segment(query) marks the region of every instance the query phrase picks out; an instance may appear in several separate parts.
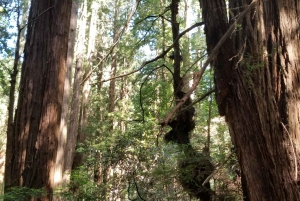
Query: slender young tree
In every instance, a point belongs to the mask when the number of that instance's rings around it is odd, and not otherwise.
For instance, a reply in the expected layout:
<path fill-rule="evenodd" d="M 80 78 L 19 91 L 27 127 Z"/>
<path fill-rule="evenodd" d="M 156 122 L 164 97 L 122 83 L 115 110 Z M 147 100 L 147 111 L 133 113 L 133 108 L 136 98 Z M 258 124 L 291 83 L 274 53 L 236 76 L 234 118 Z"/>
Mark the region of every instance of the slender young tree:
<path fill-rule="evenodd" d="M 288 201 L 300 200 L 299 191 L 300 123 L 299 99 L 300 45 L 300 34 L 299 30 L 300 24 L 300 2 L 293 0 L 276 0 L 272 1 L 254 0 L 229 0 L 229 14 L 230 18 L 228 22 L 228 14 L 225 0 L 200 0 L 205 26 L 207 41 L 208 52 L 212 51 L 232 23 L 238 23 L 234 32 L 225 42 L 211 63 L 214 68 L 214 76 L 216 88 L 216 97 L 220 114 L 225 116 L 229 126 L 233 143 L 236 149 L 239 162 L 242 172 L 242 179 L 244 195 L 244 200 L 259 201 L 273 200 Z M 239 22 L 234 21 L 240 16 L 242 12 L 247 12 L 244 18 Z"/>
<path fill-rule="evenodd" d="M 92 62 L 95 58 L 96 53 L 94 52 L 95 48 L 95 41 L 98 34 L 97 29 L 97 23 L 98 17 L 99 3 L 95 1 L 91 2 L 90 10 L 88 5 L 88 1 L 83 1 L 81 20 L 80 25 L 79 37 L 80 39 L 77 46 L 77 58 L 75 75 L 74 80 L 74 88 L 72 108 L 77 110 L 72 112 L 72 124 L 70 124 L 70 130 L 76 134 L 72 138 L 73 145 L 77 144 L 76 149 L 85 143 L 86 135 L 86 129 L 88 121 L 89 100 L 89 96 L 91 88 L 90 83 L 90 78 L 87 77 L 88 73 L 92 66 Z M 76 171 L 82 166 L 84 166 L 84 157 L 87 154 L 80 152 L 76 152 L 73 148 L 71 168 Z M 77 190 L 81 188 L 75 179 L 73 183 L 74 184 L 73 188 Z M 88 24 L 88 16 L 90 12 L 90 18 Z M 88 36 L 86 35 L 88 30 Z"/>
<path fill-rule="evenodd" d="M 73 90 L 71 108 L 69 123 L 68 128 L 68 133 L 66 149 L 67 160 L 66 161 L 64 167 L 65 174 L 68 175 L 68 180 L 70 179 L 69 175 L 70 176 L 74 159 L 76 145 L 78 132 L 79 122 L 80 107 L 81 89 L 80 83 L 82 80 L 82 74 L 85 55 L 86 50 L 85 45 L 87 17 L 87 0 L 83 0 L 81 7 L 81 14 L 78 29 L 78 41 L 76 51 L 76 62 L 74 75 Z"/>
<path fill-rule="evenodd" d="M 30 188 L 42 188 L 46 191 L 46 195 L 36 199 L 46 201 L 52 199 L 54 180 L 54 167 L 57 150 L 62 103 L 68 44 L 68 38 L 72 0 L 46 0 L 42 1 L 36 0 L 32 0 L 29 16 L 25 48 L 24 53 L 24 61 L 22 67 L 19 97 L 13 131 L 8 137 L 8 141 L 12 139 L 12 146 L 7 149 L 7 153 L 14 153 L 6 160 L 5 191 L 14 186 L 24 186 Z"/>
<path fill-rule="evenodd" d="M 13 69 L 11 73 L 11 78 L 10 82 L 11 86 L 10 87 L 9 101 L 8 108 L 8 115 L 7 136 L 13 135 L 12 134 L 14 126 L 13 122 L 14 114 L 15 98 L 17 79 L 18 69 L 20 57 L 20 46 L 21 36 L 22 30 L 20 24 L 20 16 L 21 18 L 20 12 L 21 12 L 20 8 L 20 4 L 19 3 L 17 10 L 18 8 L 17 15 L 17 20 L 16 18 L 18 32 L 16 42 L 15 54 L 14 59 Z M 11 150 L 13 145 L 13 138 L 9 138 L 7 139 L 6 148 L 7 150 Z M 7 152 L 6 155 L 6 160 L 10 160 L 12 157 L 12 152 Z M 10 171 L 6 172 L 7 175 L 4 177 L 10 177 Z M 10 163 L 5 163 L 8 164 Z"/>

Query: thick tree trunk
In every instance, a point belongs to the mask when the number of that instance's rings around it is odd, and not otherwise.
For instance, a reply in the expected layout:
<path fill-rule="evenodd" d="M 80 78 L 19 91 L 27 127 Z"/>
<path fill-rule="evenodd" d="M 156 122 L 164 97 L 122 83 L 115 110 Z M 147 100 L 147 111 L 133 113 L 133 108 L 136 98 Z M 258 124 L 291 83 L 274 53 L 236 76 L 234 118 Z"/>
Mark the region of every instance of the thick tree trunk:
<path fill-rule="evenodd" d="M 248 13 L 233 35 L 226 42 L 212 63 L 215 71 L 215 80 L 217 88 L 217 99 L 220 114 L 225 116 L 229 126 L 233 143 L 236 148 L 239 161 L 242 170 L 244 191 L 247 200 L 268 200 L 293 201 L 300 200 L 299 193 L 297 186 L 299 164 L 297 160 L 300 150 L 299 100 L 300 96 L 298 89 L 300 85 L 299 76 L 300 64 L 299 60 L 300 54 L 299 50 L 300 46 L 299 21 L 300 5 L 298 1 L 290 0 L 263 1 L 258 0 L 255 7 Z M 208 51 L 212 50 L 216 43 L 222 36 L 228 27 L 225 0 L 200 0 L 203 11 L 203 17 L 205 21 Z M 251 1 L 247 0 L 233 0 L 229 1 L 231 21 L 234 22 L 234 17 L 244 10 Z M 212 11 L 215 15 L 211 15 Z"/>
<path fill-rule="evenodd" d="M 51 0 L 44 1 L 32 0 L 31 5 L 24 56 L 20 86 L 19 100 L 15 120 L 13 135 L 8 137 L 13 138 L 13 156 L 6 167 L 6 171 L 10 171 L 10 177 L 6 177 L 5 185 L 7 189 L 12 186 L 25 186 L 31 188 L 44 188 L 48 195 L 38 200 L 49 200 L 52 198 L 53 188 L 54 168 L 59 130 L 62 102 L 66 60 L 68 43 L 68 37 L 72 0 L 66 0 L 57 1 Z"/>

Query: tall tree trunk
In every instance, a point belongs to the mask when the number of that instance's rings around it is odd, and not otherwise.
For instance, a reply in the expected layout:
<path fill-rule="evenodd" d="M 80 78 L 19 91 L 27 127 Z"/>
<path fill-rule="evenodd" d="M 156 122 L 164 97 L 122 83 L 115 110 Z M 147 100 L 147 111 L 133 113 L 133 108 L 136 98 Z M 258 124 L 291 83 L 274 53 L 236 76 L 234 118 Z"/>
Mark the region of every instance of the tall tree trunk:
<path fill-rule="evenodd" d="M 10 76 L 11 76 L 10 84 L 11 84 L 10 88 L 9 99 L 8 112 L 7 133 L 6 154 L 6 158 L 5 169 L 11 168 L 11 164 L 13 155 L 13 137 L 14 124 L 13 119 L 14 115 L 15 97 L 16 82 L 17 80 L 18 68 L 20 57 L 20 43 L 21 37 L 20 20 L 20 8 L 18 8 L 17 17 L 17 26 L 18 32 L 15 51 L 13 68 L 12 72 Z M 5 171 L 5 180 L 6 184 L 8 184 L 12 183 L 12 176 L 13 172 L 11 171 Z"/>
<path fill-rule="evenodd" d="M 172 33 L 174 45 L 174 49 L 173 54 L 174 61 L 173 66 L 174 68 L 173 83 L 174 81 L 173 85 L 175 97 L 176 99 L 180 98 L 182 98 L 177 96 L 176 93 L 181 91 L 183 87 L 183 85 L 181 75 L 181 66 L 180 68 L 181 58 L 179 41 L 176 41 L 177 38 L 179 34 L 179 23 L 177 20 L 177 16 L 179 8 L 179 0 L 172 0 L 170 7 L 171 9 L 171 15 L 172 29 Z"/>
<path fill-rule="evenodd" d="M 92 2 L 91 11 L 92 9 L 91 14 L 89 29 L 88 46 L 87 50 L 87 54 L 90 60 L 91 60 L 91 57 L 96 56 L 94 51 L 95 51 L 96 42 L 97 30 L 97 24 L 99 16 L 98 15 L 98 11 L 100 6 L 99 2 L 95 1 Z"/>
<path fill-rule="evenodd" d="M 86 38 L 87 11 L 87 0 L 84 0 L 82 4 L 81 16 L 80 17 L 78 37 L 78 41 L 76 49 L 76 62 L 74 78 L 73 90 L 71 108 L 72 108 L 71 112 L 69 125 L 68 130 L 68 137 L 67 139 L 68 143 L 66 148 L 67 154 L 67 159 L 64 168 L 65 174 L 70 175 L 73 168 L 74 159 L 78 133 L 79 133 L 79 123 L 80 105 L 81 91 L 82 87 L 81 86 L 81 82 L 83 77 L 82 73 L 85 51 L 86 53 L 86 48 L 85 44 Z"/>
<path fill-rule="evenodd" d="M 88 107 L 90 90 L 91 88 L 89 79 L 86 79 L 86 77 L 88 73 L 88 69 L 87 68 L 84 77 L 83 75 L 83 80 L 85 80 L 82 87 L 82 97 L 80 109 L 79 125 L 78 130 L 77 140 L 77 144 L 83 144 L 85 141 L 86 136 L 86 132 L 85 130 L 87 126 L 88 120 Z M 83 165 L 83 153 L 79 153 L 75 152 L 72 167 L 73 171 L 74 170 Z"/>
<path fill-rule="evenodd" d="M 55 1 L 51 0 L 44 1 L 32 0 L 31 4 L 25 49 L 24 52 L 24 59 L 20 84 L 20 89 L 18 105 L 16 113 L 13 135 L 8 137 L 13 138 L 13 156 L 6 167 L 6 171 L 10 171 L 10 177 L 7 177 L 5 182 L 6 190 L 12 186 L 25 186 L 31 188 L 44 188 L 47 194 L 38 200 L 51 200 L 53 191 L 54 167 L 58 142 L 64 83 L 66 64 L 70 18 L 72 1 L 68 0 Z"/>
<path fill-rule="evenodd" d="M 164 135 L 165 142 L 175 142 L 184 154 L 186 158 L 178 158 L 178 173 L 179 171 L 178 179 L 183 188 L 188 192 L 190 196 L 195 197 L 203 201 L 209 201 L 212 199 L 210 185 L 208 182 L 203 186 L 202 184 L 211 173 L 214 168 L 206 154 L 197 152 L 190 143 L 190 132 L 195 128 L 195 123 L 193 119 L 195 112 L 195 107 L 188 107 L 190 108 L 178 112 L 175 118 L 167 124 L 173 129 Z M 184 88 L 184 84 L 185 80 L 181 77 L 181 63 L 182 57 L 180 54 L 180 48 L 179 41 L 176 40 L 179 34 L 179 24 L 177 21 L 178 8 L 179 4 L 179 0 L 173 0 L 170 6 L 171 10 L 172 34 L 173 35 L 174 51 L 173 57 L 174 61 L 173 66 L 174 68 L 173 79 L 174 97 L 176 101 L 176 105 L 180 103 L 185 95 Z M 184 106 L 190 106 L 191 102 L 191 97 L 185 102 Z"/>
<path fill-rule="evenodd" d="M 9 167 L 13 156 L 13 139 L 11 136 L 13 135 L 14 125 L 15 100 L 16 87 L 17 81 L 17 75 L 19 70 L 20 54 L 23 49 L 22 42 L 25 38 L 24 34 L 25 32 L 25 28 L 24 26 L 28 18 L 28 1 L 23 1 L 25 2 L 18 2 L 17 9 L 17 16 L 16 25 L 18 32 L 16 42 L 13 67 L 11 74 L 10 73 L 11 78 L 10 82 L 11 86 L 10 85 L 9 100 L 8 110 L 7 131 L 7 135 L 6 150 L 7 150 L 5 158 L 6 162 L 5 164 Z M 11 178 L 11 171 L 8 171 L 4 173 L 4 177 L 8 179 Z M 12 183 L 12 181 L 7 181 L 8 183 Z"/>
<path fill-rule="evenodd" d="M 116 94 L 116 79 L 112 79 L 110 82 L 109 87 L 109 101 L 108 112 L 110 113 L 114 112 L 115 108 Z M 115 2 L 115 4 L 116 4 L 114 16 L 113 38 L 113 44 L 115 44 L 118 40 L 118 30 L 119 30 L 117 21 L 119 16 L 119 7 L 117 6 L 119 1 L 117 0 Z M 114 51 L 112 53 L 112 60 L 110 72 L 110 77 L 114 77 L 116 76 L 117 68 L 117 53 L 118 52 Z M 110 131 L 113 132 L 114 124 L 114 122 L 113 117 L 112 117 L 110 125 Z"/>
<path fill-rule="evenodd" d="M 300 46 L 299 21 L 300 5 L 298 1 L 290 0 L 263 1 L 257 0 L 255 6 L 245 17 L 236 31 L 220 50 L 214 61 L 211 63 L 215 71 L 215 80 L 217 88 L 217 100 L 220 114 L 225 116 L 229 126 L 233 143 L 237 150 L 238 159 L 242 170 L 242 180 L 244 188 L 245 200 L 270 200 L 291 201 L 300 200 L 299 191 L 297 187 L 297 180 L 299 183 L 299 160 L 300 152 L 299 95 L 298 89 L 300 85 L 299 77 L 300 67 L 299 63 L 300 54 L 299 50 Z M 200 0 L 202 8 L 209 53 L 226 31 L 228 25 L 225 0 Z M 249 0 L 230 0 L 229 5 L 229 11 L 233 23 L 236 16 L 245 9 L 250 2 Z M 212 11 L 216 15 L 211 15 Z"/>
<path fill-rule="evenodd" d="M 209 100 L 208 111 L 207 128 L 207 140 L 205 146 L 207 153 L 210 154 L 210 150 L 211 138 L 211 129 L 212 113 L 212 104 L 213 98 L 212 94 L 210 95 L 209 96 Z M 210 84 L 209 88 L 212 89 L 212 82 L 214 81 L 210 80 Z M 212 70 L 210 70 L 210 75 L 212 72 Z M 224 153 L 223 151 L 222 153 Z"/>
<path fill-rule="evenodd" d="M 84 76 L 83 77 L 84 83 L 82 84 L 81 82 L 82 88 L 82 93 L 80 109 L 79 126 L 77 138 L 77 144 L 82 144 L 85 142 L 86 134 L 85 127 L 86 129 L 88 116 L 87 110 L 88 112 L 88 107 L 90 88 L 90 78 L 87 77 L 89 69 L 90 68 L 86 68 L 85 71 L 86 71 Z M 92 66 L 93 59 L 97 56 L 95 52 L 94 53 L 97 33 L 97 25 L 98 15 L 99 3 L 95 1 L 94 0 L 91 7 L 92 11 L 89 26 L 89 31 L 87 53 L 88 60 L 89 66 Z M 72 167 L 74 170 L 83 165 L 83 161 L 84 153 L 79 153 L 75 152 L 74 159 Z"/>
<path fill-rule="evenodd" d="M 65 160 L 68 160 L 67 157 L 68 156 L 66 147 L 67 145 L 68 125 L 69 115 L 70 97 L 72 78 L 72 71 L 74 56 L 74 50 L 76 35 L 77 22 L 78 4 L 78 0 L 72 2 L 72 9 L 70 25 L 69 40 L 68 46 L 68 50 L 66 66 L 66 73 L 64 85 L 64 92 L 62 110 L 60 129 L 60 137 L 58 143 L 58 149 L 56 158 L 55 171 L 55 176 L 54 181 L 56 187 L 63 186 L 67 184 L 69 180 L 68 175 L 68 172 L 65 172 Z M 67 175 L 63 174 L 66 173 Z"/>

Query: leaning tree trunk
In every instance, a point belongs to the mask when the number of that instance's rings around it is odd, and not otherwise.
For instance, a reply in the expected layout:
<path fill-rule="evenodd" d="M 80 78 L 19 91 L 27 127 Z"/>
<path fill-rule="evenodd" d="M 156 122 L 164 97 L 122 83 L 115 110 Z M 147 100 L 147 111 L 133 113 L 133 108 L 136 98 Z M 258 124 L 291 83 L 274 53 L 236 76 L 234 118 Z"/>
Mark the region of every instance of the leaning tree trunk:
<path fill-rule="evenodd" d="M 36 0 L 32 0 L 29 17 L 25 49 L 24 50 L 24 59 L 20 84 L 20 91 L 13 132 L 8 138 L 12 139 L 13 144 L 12 149 L 6 151 L 14 154 L 7 163 L 5 171 L 10 171 L 9 177 L 5 177 L 5 186 L 7 191 L 12 186 L 24 186 L 30 188 L 45 188 L 47 195 L 37 200 L 52 200 L 53 186 L 54 167 L 57 148 L 62 102 L 66 60 L 68 45 L 68 37 L 72 0 L 46 0 L 42 1 Z"/>
<path fill-rule="evenodd" d="M 255 5 L 242 21 L 234 33 L 223 46 L 211 64 L 214 68 L 217 91 L 216 96 L 220 114 L 225 116 L 229 126 L 233 143 L 236 149 L 243 176 L 243 183 L 246 200 L 261 201 L 268 200 L 293 201 L 300 200 L 299 191 L 297 187 L 299 165 L 300 147 L 300 104 L 299 100 L 300 72 L 300 34 L 299 30 L 300 24 L 300 5 L 298 1 L 292 0 L 277 0 L 271 1 L 255 0 Z M 227 16 L 225 0 L 200 0 L 202 8 L 208 47 L 208 52 L 212 50 L 223 35 L 230 23 L 234 23 L 235 18 L 252 2 L 248 0 L 229 0 L 229 14 L 232 22 L 227 22 Z"/>

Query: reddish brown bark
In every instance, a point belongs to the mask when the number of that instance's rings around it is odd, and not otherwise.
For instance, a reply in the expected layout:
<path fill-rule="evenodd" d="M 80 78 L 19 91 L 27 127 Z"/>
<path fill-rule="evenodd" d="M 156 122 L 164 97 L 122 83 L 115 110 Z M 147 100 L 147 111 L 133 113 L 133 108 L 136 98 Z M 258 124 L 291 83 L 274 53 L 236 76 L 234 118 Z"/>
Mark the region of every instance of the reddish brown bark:
<path fill-rule="evenodd" d="M 44 1 L 32 0 L 29 18 L 22 70 L 19 98 L 14 127 L 13 135 L 7 137 L 12 139 L 13 145 L 12 150 L 7 150 L 7 152 L 12 152 L 13 156 L 6 167 L 6 171 L 10 171 L 10 177 L 5 178 L 6 191 L 10 186 L 25 186 L 31 188 L 44 188 L 48 195 L 39 200 L 51 200 L 53 189 L 53 180 L 54 168 L 59 130 L 65 73 L 65 67 L 68 44 L 68 35 L 72 0 L 66 0 L 57 1 L 51 0 Z"/>
<path fill-rule="evenodd" d="M 78 6 L 79 2 L 77 0 L 72 2 L 72 8 L 70 24 L 69 38 L 68 47 L 68 51 L 66 65 L 66 72 L 64 84 L 64 93 L 62 105 L 62 110 L 59 136 L 58 145 L 55 168 L 55 176 L 54 180 L 55 184 L 55 188 L 60 188 L 64 186 L 69 183 L 70 177 L 70 171 L 72 163 L 68 166 L 66 163 L 72 159 L 70 156 L 69 151 L 72 151 L 69 147 L 74 147 L 75 150 L 75 142 L 73 143 L 67 138 L 69 137 L 68 132 L 68 122 L 70 114 L 70 106 L 72 78 L 72 69 L 73 65 L 76 34 L 78 11 Z M 56 200 L 60 200 L 60 197 L 57 196 Z M 65 166 L 70 167 L 70 168 L 65 168 Z"/>
<path fill-rule="evenodd" d="M 300 68 L 299 61 L 300 35 L 298 29 L 300 25 L 299 19 L 300 7 L 298 1 L 290 0 L 262 1 L 258 0 L 255 7 L 246 16 L 231 37 L 223 46 L 215 59 L 211 64 L 215 71 L 215 80 L 217 88 L 217 100 L 220 114 L 225 116 L 229 126 L 233 143 L 236 147 L 239 161 L 242 171 L 245 200 L 275 200 L 288 201 L 300 200 L 297 184 L 298 178 L 297 174 L 300 140 L 299 127 L 299 94 L 298 89 L 300 85 L 299 76 Z M 203 17 L 205 21 L 208 51 L 212 49 L 220 39 L 228 26 L 225 0 L 200 0 L 203 11 Z M 234 23 L 234 17 L 244 10 L 251 1 L 247 0 L 231 0 L 229 4 L 230 17 Z M 211 15 L 212 11 L 216 15 Z"/>

